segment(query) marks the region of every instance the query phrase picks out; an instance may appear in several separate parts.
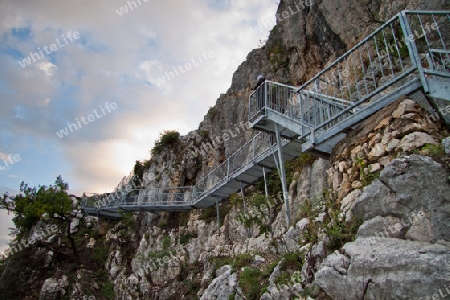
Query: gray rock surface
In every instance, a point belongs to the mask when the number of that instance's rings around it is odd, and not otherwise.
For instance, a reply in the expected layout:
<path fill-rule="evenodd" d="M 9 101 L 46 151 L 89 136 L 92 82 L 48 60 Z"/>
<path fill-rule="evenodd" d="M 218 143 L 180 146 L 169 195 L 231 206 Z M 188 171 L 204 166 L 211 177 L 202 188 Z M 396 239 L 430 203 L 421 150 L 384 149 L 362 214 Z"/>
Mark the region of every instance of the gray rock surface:
<path fill-rule="evenodd" d="M 361 196 L 357 199 L 353 205 L 353 214 L 364 221 L 366 221 L 376 217 L 395 216 L 409 224 L 408 228 L 412 231 L 416 230 L 412 224 L 418 221 L 418 213 L 424 213 L 424 218 L 428 220 L 430 228 L 429 232 L 431 241 L 442 240 L 450 241 L 450 208 L 449 204 L 450 198 L 450 186 L 446 169 L 441 165 L 437 163 L 430 158 L 416 155 L 412 155 L 403 158 L 395 160 L 381 172 L 380 179 L 365 188 Z"/>
<path fill-rule="evenodd" d="M 42 300 L 46 300 L 61 299 L 66 293 L 65 289 L 69 284 L 68 279 L 66 275 L 63 275 L 61 279 L 51 278 L 46 279 L 41 289 L 39 299 Z"/>
<path fill-rule="evenodd" d="M 351 206 L 352 214 L 365 222 L 359 228 L 355 242 L 345 244 L 341 251 L 331 254 L 323 261 L 315 275 L 315 283 L 319 286 L 333 299 L 418 299 L 436 294 L 450 284 L 450 185 L 447 179 L 448 175 L 445 168 L 428 157 L 414 155 L 395 160 L 382 171 L 380 179 L 365 188 L 360 196 Z"/>
<path fill-rule="evenodd" d="M 229 296 L 234 295 L 234 299 L 246 299 L 242 296 L 242 292 L 237 285 L 237 273 L 233 273 L 230 265 L 226 265 L 217 271 L 217 277 L 215 278 L 204 292 L 200 300 L 219 299 L 229 299 Z"/>
<path fill-rule="evenodd" d="M 382 299 L 417 299 L 435 294 L 441 288 L 450 284 L 450 248 L 442 245 L 388 238 L 382 238 L 378 243 L 370 245 L 364 238 L 359 238 L 354 242 L 346 244 L 343 249 L 343 254 L 333 254 L 326 259 L 315 276 L 315 282 L 322 288 L 334 299 L 358 300 L 363 299 L 371 300 Z M 364 291 L 367 284 L 367 291 Z"/>
<path fill-rule="evenodd" d="M 442 140 L 442 146 L 444 150 L 444 151 L 446 154 L 450 154 L 450 137 L 448 137 Z"/>

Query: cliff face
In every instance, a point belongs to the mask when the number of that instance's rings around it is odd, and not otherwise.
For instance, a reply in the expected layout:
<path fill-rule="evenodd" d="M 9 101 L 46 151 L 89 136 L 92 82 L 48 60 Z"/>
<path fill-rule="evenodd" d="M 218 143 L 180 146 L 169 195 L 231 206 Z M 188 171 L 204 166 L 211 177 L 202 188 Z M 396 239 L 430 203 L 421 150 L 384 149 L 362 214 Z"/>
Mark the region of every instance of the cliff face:
<path fill-rule="evenodd" d="M 450 242 L 449 231 L 450 209 L 449 156 L 440 145 L 443 138 L 449 135 L 442 123 L 433 119 L 425 109 L 411 99 L 402 98 L 362 123 L 336 147 L 330 161 L 303 156 L 288 165 L 289 203 L 293 224 L 285 224 L 285 207 L 280 196 L 280 184 L 276 170 L 268 177 L 270 199 L 266 199 L 260 182 L 245 190 L 246 210 L 242 198 L 236 195 L 220 204 L 220 235 L 217 227 L 215 207 L 183 213 L 129 214 L 120 222 L 109 222 L 90 217 L 74 216 L 74 229 L 81 252 L 86 258 L 83 264 L 66 271 L 64 259 L 71 258 L 62 239 L 43 241 L 32 262 L 42 261 L 42 273 L 34 274 L 34 278 L 41 276 L 35 284 L 41 299 L 80 299 L 94 295 L 98 299 L 294 299 L 414 299 L 444 292 L 450 283 Z M 152 157 L 148 168 L 144 173 L 144 187 L 190 186 L 219 164 L 255 133 L 247 127 L 247 101 L 258 74 L 263 73 L 268 79 L 293 85 L 300 85 L 401 9 L 444 9 L 447 1 L 354 1 L 318 0 L 300 10 L 298 1 L 281 1 L 277 13 L 279 19 L 264 47 L 252 51 L 236 71 L 228 92 L 219 97 L 197 129 Z"/>
<path fill-rule="evenodd" d="M 259 74 L 263 74 L 270 80 L 297 86 L 305 82 L 375 29 L 382 23 L 388 20 L 399 11 L 405 9 L 444 9 L 450 6 L 445 0 L 422 1 L 418 0 L 380 1 L 344 1 L 324 0 L 296 2 L 292 0 L 281 1 L 277 13 L 278 23 L 272 30 L 268 39 L 262 48 L 251 51 L 245 60 L 234 73 L 231 86 L 228 91 L 217 99 L 215 106 L 210 109 L 198 129 L 182 138 L 182 144 L 175 152 L 170 149 L 153 158 L 152 168 L 149 172 L 146 187 L 174 185 L 179 186 L 191 184 L 219 164 L 252 136 L 255 132 L 245 127 L 248 115 L 248 98 Z M 231 130 L 236 135 L 226 140 L 222 139 L 223 135 Z M 246 128 L 244 133 L 242 127 Z"/>

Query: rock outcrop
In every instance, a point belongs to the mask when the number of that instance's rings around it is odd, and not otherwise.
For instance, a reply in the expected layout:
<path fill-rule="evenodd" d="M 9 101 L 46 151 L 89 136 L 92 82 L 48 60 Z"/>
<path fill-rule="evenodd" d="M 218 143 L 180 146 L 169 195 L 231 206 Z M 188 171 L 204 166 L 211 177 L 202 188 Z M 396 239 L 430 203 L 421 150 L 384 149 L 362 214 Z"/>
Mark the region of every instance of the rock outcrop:
<path fill-rule="evenodd" d="M 315 275 L 315 283 L 325 290 L 333 299 L 418 299 L 437 294 L 450 284 L 450 210 L 449 206 L 450 196 L 450 184 L 447 177 L 448 172 L 445 168 L 428 157 L 413 155 L 395 160 L 382 171 L 379 179 L 364 189 L 360 197 L 353 202 L 351 209 L 354 217 L 358 217 L 364 221 L 357 233 L 355 241 L 345 245 L 340 252 L 336 252 L 327 257 Z"/>

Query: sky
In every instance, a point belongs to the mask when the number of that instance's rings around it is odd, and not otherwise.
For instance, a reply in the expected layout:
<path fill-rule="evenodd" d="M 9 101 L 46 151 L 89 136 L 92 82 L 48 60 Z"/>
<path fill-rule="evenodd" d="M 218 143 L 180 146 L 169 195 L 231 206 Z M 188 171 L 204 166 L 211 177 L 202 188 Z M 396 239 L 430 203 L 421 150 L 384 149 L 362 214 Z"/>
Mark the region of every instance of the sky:
<path fill-rule="evenodd" d="M 162 130 L 177 130 L 183 135 L 195 129 L 221 93 L 225 93 L 230 86 L 233 73 L 251 50 L 261 46 L 259 41 L 267 38 L 278 3 L 271 0 L 133 0 L 99 0 L 95 1 L 81 0 L 0 0 L 0 193 L 16 194 L 23 180 L 31 186 L 52 184 L 59 174 L 68 182 L 72 194 L 108 192 L 114 189 L 123 177 L 130 173 L 136 160 L 149 159 L 152 146 Z M 4 212 L 0 212 L 0 251 L 4 248 L 11 220 Z"/>

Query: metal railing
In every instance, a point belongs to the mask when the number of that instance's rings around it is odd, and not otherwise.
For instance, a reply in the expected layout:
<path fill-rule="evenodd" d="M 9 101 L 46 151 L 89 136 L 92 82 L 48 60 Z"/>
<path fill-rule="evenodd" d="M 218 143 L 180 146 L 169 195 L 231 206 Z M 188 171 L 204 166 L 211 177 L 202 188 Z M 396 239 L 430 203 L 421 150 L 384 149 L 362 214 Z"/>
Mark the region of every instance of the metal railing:
<path fill-rule="evenodd" d="M 315 105 L 330 113 L 317 112 L 314 116 L 314 133 L 324 132 L 341 123 L 355 113 L 366 108 L 387 94 L 391 93 L 416 78 L 420 78 L 425 92 L 429 92 L 426 79 L 427 74 L 432 74 L 449 77 L 448 68 L 443 58 L 448 59 L 450 46 L 449 29 L 449 12 L 419 12 L 405 11 L 400 13 L 383 25 L 298 89 L 298 93 L 309 98 L 314 97 L 316 101 Z M 338 99 L 342 101 L 343 109 L 332 109 L 332 105 L 320 103 L 326 99 Z M 317 97 L 323 100 L 317 101 Z"/>
<path fill-rule="evenodd" d="M 117 193 L 105 194 L 94 194 L 89 197 L 84 197 L 82 204 L 83 208 L 92 209 L 120 208 L 125 209 L 140 206 L 187 206 L 194 205 L 213 190 L 231 179 L 233 175 L 246 168 L 253 162 L 261 159 L 277 151 L 273 136 L 266 133 L 260 132 L 254 136 L 224 161 L 199 180 L 195 186 L 179 187 L 169 187 L 146 189 L 132 190 L 128 192 Z M 283 140 L 284 145 L 289 141 Z"/>
<path fill-rule="evenodd" d="M 312 131 L 317 135 L 338 125 L 356 113 L 370 106 L 387 94 L 391 93 L 416 78 L 420 78 L 425 91 L 428 92 L 427 77 L 431 76 L 450 77 L 450 11 L 403 11 L 384 24 L 296 90 L 297 98 L 293 94 L 294 88 L 268 81 L 251 94 L 249 102 L 249 121 L 254 122 L 269 109 L 275 110 L 302 123 L 311 130 L 302 132 L 301 138 L 306 138 Z M 273 95 L 272 90 L 277 91 Z"/>
<path fill-rule="evenodd" d="M 249 121 L 252 122 L 265 113 L 265 109 L 269 109 L 275 111 L 293 118 L 298 118 L 300 112 L 296 108 L 297 99 L 296 88 L 294 87 L 267 80 L 263 83 L 250 95 L 249 108 Z"/>
<path fill-rule="evenodd" d="M 202 197 L 222 184 L 230 179 L 234 174 L 247 167 L 251 163 L 265 154 L 275 149 L 272 135 L 261 132 L 254 136 L 236 151 L 232 154 L 223 162 L 199 180 L 195 186 L 195 188 L 198 193 L 198 198 Z"/>

